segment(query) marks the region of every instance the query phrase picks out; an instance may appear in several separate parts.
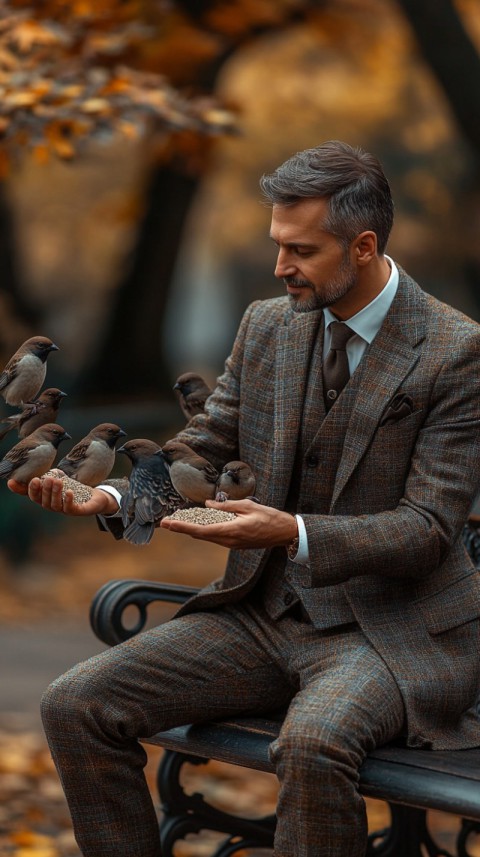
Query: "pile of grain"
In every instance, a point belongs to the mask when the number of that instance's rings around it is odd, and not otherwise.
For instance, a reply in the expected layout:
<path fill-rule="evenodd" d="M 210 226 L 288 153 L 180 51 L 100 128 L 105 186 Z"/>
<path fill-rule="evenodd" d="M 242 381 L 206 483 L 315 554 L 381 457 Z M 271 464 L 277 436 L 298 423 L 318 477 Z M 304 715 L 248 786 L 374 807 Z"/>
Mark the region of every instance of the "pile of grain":
<path fill-rule="evenodd" d="M 212 508 L 196 507 L 180 509 L 169 516 L 171 519 L 204 525 L 220 523 L 229 521 L 235 519 L 236 515 L 228 512 Z"/>
<path fill-rule="evenodd" d="M 87 502 L 92 496 L 93 490 L 88 486 L 84 485 L 76 480 L 72 479 L 64 474 L 61 470 L 55 468 L 46 472 L 41 478 L 41 481 L 46 477 L 58 478 L 62 480 L 62 499 L 64 499 L 67 490 L 73 490 L 74 500 L 78 505 Z"/>

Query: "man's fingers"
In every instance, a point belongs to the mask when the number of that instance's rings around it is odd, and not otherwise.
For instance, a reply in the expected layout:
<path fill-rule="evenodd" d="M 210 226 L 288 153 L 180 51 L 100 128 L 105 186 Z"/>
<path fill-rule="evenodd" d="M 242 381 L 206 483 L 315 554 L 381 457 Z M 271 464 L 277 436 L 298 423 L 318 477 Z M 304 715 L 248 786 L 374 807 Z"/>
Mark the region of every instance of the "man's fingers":
<path fill-rule="evenodd" d="M 28 486 L 13 479 L 7 480 L 7 486 L 9 490 L 15 493 L 22 495 L 28 495 Z"/>

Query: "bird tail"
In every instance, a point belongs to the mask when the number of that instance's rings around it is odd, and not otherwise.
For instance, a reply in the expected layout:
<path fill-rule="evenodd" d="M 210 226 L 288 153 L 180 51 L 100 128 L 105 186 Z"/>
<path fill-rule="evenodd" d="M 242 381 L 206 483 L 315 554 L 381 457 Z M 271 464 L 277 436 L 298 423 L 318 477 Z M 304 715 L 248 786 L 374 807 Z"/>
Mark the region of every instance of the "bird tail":
<path fill-rule="evenodd" d="M 153 523 L 144 524 L 140 524 L 136 521 L 133 521 L 124 531 L 123 538 L 133 544 L 140 545 L 148 544 L 151 540 L 153 536 L 155 527 Z"/>

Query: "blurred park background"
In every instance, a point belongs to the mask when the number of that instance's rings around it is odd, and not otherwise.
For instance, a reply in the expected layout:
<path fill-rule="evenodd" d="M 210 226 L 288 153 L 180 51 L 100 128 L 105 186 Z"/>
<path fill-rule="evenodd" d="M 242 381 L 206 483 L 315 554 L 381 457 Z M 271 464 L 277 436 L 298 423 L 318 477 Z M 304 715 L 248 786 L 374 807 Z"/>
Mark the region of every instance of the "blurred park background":
<path fill-rule="evenodd" d="M 244 309 L 250 301 L 283 293 L 273 274 L 275 249 L 268 238 L 269 210 L 262 202 L 257 179 L 296 151 L 329 139 L 342 139 L 375 152 L 383 162 L 396 200 L 396 219 L 388 252 L 427 290 L 480 321 L 480 7 L 475 0 L 39 0 L 0 0 L 0 367 L 32 334 L 48 335 L 61 349 L 48 360 L 47 383 L 67 392 L 58 419 L 76 442 L 100 421 L 118 422 L 130 437 L 145 436 L 163 443 L 184 422 L 171 388 L 180 371 L 200 371 L 211 384 L 222 368 Z M 149 548 L 136 548 L 99 532 L 93 521 L 71 521 L 45 513 L 1 486 L 0 497 L 0 632 L 1 638 L 0 769 L 1 774 L 0 853 L 44 857 L 77 855 L 58 784 L 51 768 L 38 720 L 38 700 L 44 686 L 68 666 L 103 648 L 88 629 L 88 608 L 93 594 L 107 580 L 118 577 L 168 579 L 200 586 L 223 572 L 224 550 L 158 531 Z M 219 772 L 212 785 L 226 802 L 238 785 L 252 810 L 275 803 L 273 779 L 235 774 Z M 438 823 L 447 848 L 453 828 L 445 818 Z M 0 457 L 18 440 L 11 433 L 0 443 Z M 112 475 L 128 472 L 122 460 Z M 0 417 L 13 413 L 2 401 Z M 198 842 L 191 854 L 207 853 Z"/>

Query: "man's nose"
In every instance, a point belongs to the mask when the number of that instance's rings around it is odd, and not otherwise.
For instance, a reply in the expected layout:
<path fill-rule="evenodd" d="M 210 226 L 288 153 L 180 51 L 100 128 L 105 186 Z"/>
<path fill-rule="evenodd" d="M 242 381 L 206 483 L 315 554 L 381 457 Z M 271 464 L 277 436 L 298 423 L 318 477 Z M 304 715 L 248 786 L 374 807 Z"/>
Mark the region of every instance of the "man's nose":
<path fill-rule="evenodd" d="M 288 276 L 293 276 L 296 272 L 296 267 L 292 261 L 291 255 L 287 250 L 280 249 L 278 253 L 274 274 L 278 278 L 284 278 Z"/>

